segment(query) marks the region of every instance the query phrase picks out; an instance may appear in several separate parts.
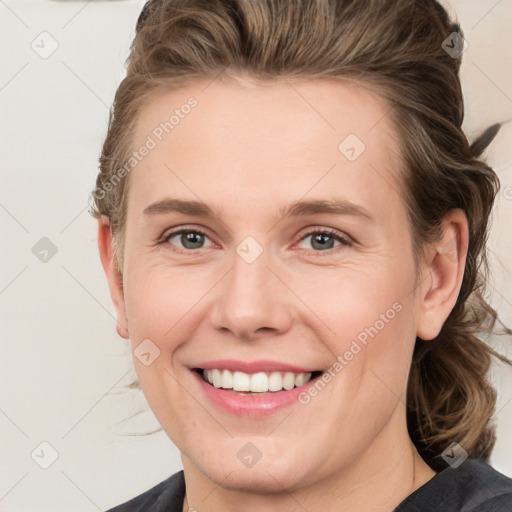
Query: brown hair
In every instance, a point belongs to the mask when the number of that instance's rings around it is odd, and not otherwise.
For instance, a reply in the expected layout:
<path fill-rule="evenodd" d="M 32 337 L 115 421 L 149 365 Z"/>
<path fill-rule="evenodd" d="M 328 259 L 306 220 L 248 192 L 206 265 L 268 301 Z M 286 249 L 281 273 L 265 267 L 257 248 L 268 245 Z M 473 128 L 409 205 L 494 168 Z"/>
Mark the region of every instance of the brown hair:
<path fill-rule="evenodd" d="M 389 115 L 396 129 L 402 164 L 401 190 L 409 212 L 410 227 L 416 259 L 420 261 L 424 245 L 437 239 L 442 218 L 452 209 L 461 208 L 468 218 L 470 235 L 465 273 L 458 300 L 437 338 L 427 343 L 417 338 L 408 385 L 407 405 L 409 435 L 425 461 L 438 470 L 444 466 L 440 453 L 455 440 L 472 456 L 488 460 L 495 442 L 495 427 L 492 423 L 497 395 L 488 378 L 492 355 L 509 364 L 512 363 L 481 340 L 480 335 L 493 332 L 498 316 L 484 298 L 487 271 L 486 245 L 489 217 L 500 182 L 491 168 L 478 157 L 500 127 L 493 126 L 471 146 L 462 130 L 463 100 L 459 75 L 462 32 L 436 0 L 154 0 L 147 3 L 140 17 L 128 61 L 127 74 L 117 90 L 102 151 L 91 213 L 97 218 L 102 214 L 109 217 L 114 238 L 115 263 L 122 269 L 127 190 L 129 181 L 126 176 L 110 187 L 129 158 L 131 138 L 138 114 L 146 101 L 160 91 L 178 88 L 195 79 L 213 79 L 222 73 L 234 77 L 245 75 L 262 80 L 331 78 L 355 82 L 374 89 L 391 107 Z"/>

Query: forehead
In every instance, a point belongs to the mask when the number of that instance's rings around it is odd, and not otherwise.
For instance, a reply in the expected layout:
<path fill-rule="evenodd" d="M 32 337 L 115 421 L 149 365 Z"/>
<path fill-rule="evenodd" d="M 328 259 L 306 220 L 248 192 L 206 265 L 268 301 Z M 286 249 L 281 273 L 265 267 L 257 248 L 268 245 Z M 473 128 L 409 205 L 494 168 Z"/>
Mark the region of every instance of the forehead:
<path fill-rule="evenodd" d="M 363 87 L 332 80 L 297 82 L 282 80 L 262 82 L 243 80 L 239 82 L 214 80 L 193 83 L 179 90 L 162 92 L 147 102 L 141 110 L 134 132 L 132 148 L 151 147 L 130 174 L 130 207 L 140 212 L 149 202 L 161 199 L 170 194 L 191 199 L 210 199 L 215 203 L 221 204 L 224 198 L 239 206 L 275 204 L 277 208 L 306 194 L 323 196 L 333 193 L 386 209 L 387 196 L 397 194 L 397 186 L 393 185 L 399 162 L 395 133 L 389 117 L 390 107 L 380 96 Z"/>

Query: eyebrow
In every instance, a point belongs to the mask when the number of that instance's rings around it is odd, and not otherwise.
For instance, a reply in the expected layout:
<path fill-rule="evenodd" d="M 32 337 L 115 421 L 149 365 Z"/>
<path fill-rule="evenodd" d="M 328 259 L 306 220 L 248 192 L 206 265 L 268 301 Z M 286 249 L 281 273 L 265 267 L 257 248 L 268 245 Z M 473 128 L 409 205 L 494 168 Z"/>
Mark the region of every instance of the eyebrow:
<path fill-rule="evenodd" d="M 285 209 L 281 209 L 280 212 L 283 216 L 298 216 L 303 215 L 326 214 L 346 215 L 360 217 L 370 222 L 375 222 L 374 216 L 365 208 L 361 206 L 344 199 L 326 200 L 320 200 L 311 199 L 307 200 L 301 200 L 293 203 Z"/>
<path fill-rule="evenodd" d="M 205 203 L 198 201 L 194 201 L 182 200 L 170 198 L 165 199 L 152 204 L 145 208 L 143 212 L 144 215 L 154 215 L 172 213 L 179 213 L 187 215 L 198 216 L 214 217 L 215 215 L 212 209 Z"/>
<path fill-rule="evenodd" d="M 365 208 L 361 206 L 344 199 L 325 200 L 311 199 L 297 201 L 286 207 L 280 209 L 280 213 L 282 217 L 291 216 L 295 217 L 303 215 L 328 214 L 344 215 L 360 217 L 369 222 L 375 222 L 375 217 Z M 208 217 L 216 217 L 212 208 L 202 201 L 183 200 L 172 198 L 167 198 L 150 205 L 144 209 L 143 214 L 148 216 L 155 215 L 173 213 L 180 213 L 186 215 Z"/>

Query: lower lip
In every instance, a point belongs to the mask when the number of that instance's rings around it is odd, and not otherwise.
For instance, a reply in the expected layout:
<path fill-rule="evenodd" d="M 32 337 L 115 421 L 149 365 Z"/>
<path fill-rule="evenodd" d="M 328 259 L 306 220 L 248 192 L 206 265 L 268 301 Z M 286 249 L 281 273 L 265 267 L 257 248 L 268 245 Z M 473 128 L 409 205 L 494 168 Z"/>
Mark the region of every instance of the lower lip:
<path fill-rule="evenodd" d="M 240 394 L 233 391 L 215 387 L 205 382 L 203 378 L 195 371 L 192 371 L 200 386 L 209 400 L 215 405 L 224 411 L 242 417 L 262 417 L 271 415 L 284 408 L 294 403 L 298 404 L 298 396 L 313 383 L 316 379 L 311 380 L 302 386 L 291 389 L 258 395 Z"/>

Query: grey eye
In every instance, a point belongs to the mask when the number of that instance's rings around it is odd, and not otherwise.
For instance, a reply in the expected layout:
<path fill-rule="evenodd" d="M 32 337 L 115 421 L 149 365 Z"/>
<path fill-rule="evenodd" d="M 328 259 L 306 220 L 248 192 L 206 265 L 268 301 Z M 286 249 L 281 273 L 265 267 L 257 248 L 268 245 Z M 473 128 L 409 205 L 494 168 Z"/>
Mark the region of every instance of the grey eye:
<path fill-rule="evenodd" d="M 196 249 L 203 248 L 206 240 L 209 240 L 205 234 L 198 231 L 192 230 L 183 230 L 176 232 L 169 235 L 166 240 L 171 244 L 180 246 L 185 249 Z"/>
<path fill-rule="evenodd" d="M 316 251 L 324 251 L 332 249 L 339 245 L 350 245 L 343 238 L 342 236 L 332 232 L 315 231 L 304 235 L 300 242 L 300 248 L 305 249 L 313 249 Z"/>

